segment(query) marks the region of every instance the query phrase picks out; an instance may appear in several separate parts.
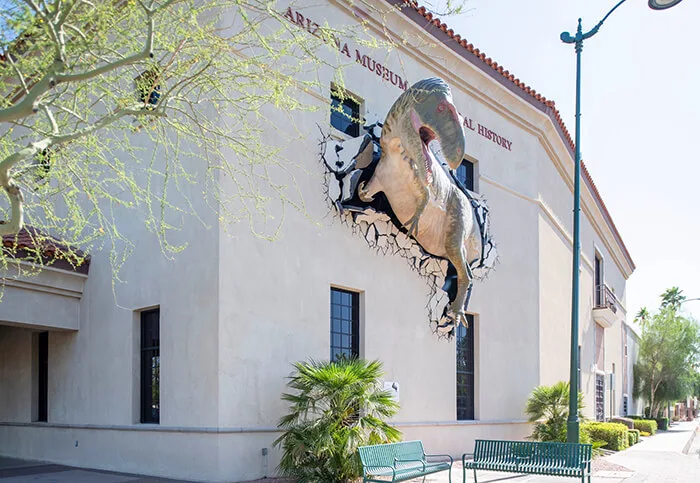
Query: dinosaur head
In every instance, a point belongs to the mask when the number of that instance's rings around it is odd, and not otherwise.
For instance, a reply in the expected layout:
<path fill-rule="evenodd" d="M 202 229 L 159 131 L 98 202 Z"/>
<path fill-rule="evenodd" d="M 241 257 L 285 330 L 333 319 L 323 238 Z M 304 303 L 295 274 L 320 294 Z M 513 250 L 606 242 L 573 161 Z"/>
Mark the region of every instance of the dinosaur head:
<path fill-rule="evenodd" d="M 463 126 L 463 119 L 454 106 L 449 86 L 442 79 L 433 78 L 420 81 L 411 87 L 412 93 L 406 92 L 414 100 L 407 106 L 410 119 L 413 140 L 406 145 L 412 160 L 424 160 L 428 170 L 432 155 L 429 146 L 431 142 L 438 141 L 443 157 L 451 169 L 457 169 L 463 159 L 466 146 L 466 139 Z"/>

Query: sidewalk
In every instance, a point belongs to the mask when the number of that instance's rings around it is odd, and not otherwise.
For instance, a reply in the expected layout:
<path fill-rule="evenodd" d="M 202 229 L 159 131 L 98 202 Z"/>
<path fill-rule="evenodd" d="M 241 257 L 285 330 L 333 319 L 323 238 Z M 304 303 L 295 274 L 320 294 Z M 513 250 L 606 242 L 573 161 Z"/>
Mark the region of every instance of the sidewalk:
<path fill-rule="evenodd" d="M 594 461 L 592 483 L 700 483 L 700 419 L 693 422 L 677 423 L 669 430 L 647 438 L 627 450 Z M 57 465 L 32 462 L 0 457 L 0 483 L 187 483 L 181 481 L 75 468 Z M 479 483 L 570 483 L 579 481 L 573 478 L 566 478 L 524 475 L 479 471 L 477 475 Z M 424 478 L 426 483 L 448 483 L 448 475 L 444 472 Z M 461 462 L 456 461 L 452 473 L 452 483 L 462 482 L 462 473 Z M 281 483 L 280 480 L 268 479 L 250 483 Z M 468 471 L 466 483 L 474 483 L 473 472 Z M 420 483 L 421 479 L 411 480 Z"/>

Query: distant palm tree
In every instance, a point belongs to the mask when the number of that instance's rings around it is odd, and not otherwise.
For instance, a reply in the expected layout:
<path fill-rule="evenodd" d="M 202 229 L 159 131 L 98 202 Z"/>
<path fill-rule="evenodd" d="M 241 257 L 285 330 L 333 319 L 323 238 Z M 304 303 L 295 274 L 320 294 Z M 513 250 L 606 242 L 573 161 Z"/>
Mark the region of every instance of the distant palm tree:
<path fill-rule="evenodd" d="M 641 307 L 643 308 L 640 308 L 635 317 L 634 322 L 635 322 L 639 323 L 643 328 L 650 316 L 650 314 L 647 308 L 645 307 Z"/>
<path fill-rule="evenodd" d="M 296 371 L 291 377 L 288 386 L 294 390 L 293 394 L 284 393 L 281 398 L 291 404 L 290 413 L 281 418 L 278 426 L 284 433 L 273 443 L 282 449 L 282 456 L 279 468 L 283 475 L 291 477 L 300 482 L 346 482 L 361 476 L 361 466 L 357 451 L 358 446 L 398 441 L 402 433 L 384 420 L 398 412 L 398 405 L 393 399 L 390 392 L 381 389 L 378 383 L 383 374 L 381 362 L 342 358 L 333 362 L 323 361 L 298 362 L 294 364 Z"/>
<path fill-rule="evenodd" d="M 537 386 L 527 401 L 526 412 L 529 417 L 529 422 L 534 423 L 533 432 L 528 438 L 537 441 L 567 442 L 567 422 L 569 411 L 569 382 L 560 381 L 551 386 Z M 583 420 L 583 394 L 578 392 L 578 404 L 579 418 Z"/>
<path fill-rule="evenodd" d="M 661 306 L 662 308 L 669 307 L 674 310 L 679 310 L 681 303 L 686 299 L 686 295 L 682 295 L 682 290 L 677 287 L 673 287 L 668 289 L 661 295 L 662 301 Z"/>

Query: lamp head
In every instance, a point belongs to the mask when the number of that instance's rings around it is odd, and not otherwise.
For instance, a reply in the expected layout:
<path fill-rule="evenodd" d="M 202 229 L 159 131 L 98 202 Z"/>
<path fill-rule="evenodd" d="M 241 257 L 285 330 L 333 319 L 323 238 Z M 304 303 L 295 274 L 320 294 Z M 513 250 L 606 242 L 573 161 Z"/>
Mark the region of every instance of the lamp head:
<path fill-rule="evenodd" d="M 651 9 L 658 10 L 662 10 L 670 8 L 680 3 L 683 0 L 649 0 L 648 4 Z"/>

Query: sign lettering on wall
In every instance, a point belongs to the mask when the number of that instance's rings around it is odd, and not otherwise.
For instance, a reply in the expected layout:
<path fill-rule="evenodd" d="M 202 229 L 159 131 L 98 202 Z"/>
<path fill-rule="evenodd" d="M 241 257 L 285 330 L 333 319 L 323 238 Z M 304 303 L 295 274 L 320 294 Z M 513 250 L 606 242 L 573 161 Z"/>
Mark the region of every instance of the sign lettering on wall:
<path fill-rule="evenodd" d="M 375 74 L 383 80 L 405 91 L 408 87 L 408 81 L 388 68 L 356 48 L 351 49 L 347 43 L 338 38 L 335 34 L 325 31 L 319 24 L 303 14 L 288 7 L 284 15 L 287 20 L 327 43 L 332 41 L 340 53 L 355 61 L 369 71 Z M 491 141 L 505 150 L 512 151 L 512 142 L 494 131 L 464 115 L 464 127 Z"/>
<path fill-rule="evenodd" d="M 385 66 L 363 53 L 355 47 L 352 54 L 347 42 L 344 42 L 335 35 L 331 33 L 324 32 L 322 27 L 318 23 L 289 7 L 283 16 L 294 24 L 326 42 L 332 39 L 340 53 L 346 55 L 350 60 L 354 58 L 356 62 L 375 74 L 383 80 L 388 82 L 402 90 L 406 90 L 408 86 L 408 81 Z"/>

